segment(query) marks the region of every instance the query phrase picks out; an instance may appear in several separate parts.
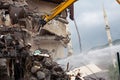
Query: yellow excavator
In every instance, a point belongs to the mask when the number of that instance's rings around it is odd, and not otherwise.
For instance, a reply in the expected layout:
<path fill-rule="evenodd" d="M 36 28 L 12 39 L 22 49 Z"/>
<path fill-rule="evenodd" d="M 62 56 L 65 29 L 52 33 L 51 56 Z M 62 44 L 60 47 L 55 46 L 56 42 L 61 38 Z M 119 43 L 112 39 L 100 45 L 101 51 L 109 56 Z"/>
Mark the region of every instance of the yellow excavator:
<path fill-rule="evenodd" d="M 46 14 L 41 16 L 40 23 L 42 26 L 42 27 L 48 22 L 54 18 L 67 8 L 75 2 L 78 0 L 65 0 L 61 3 L 57 6 L 57 7 L 53 9 L 51 14 Z"/>

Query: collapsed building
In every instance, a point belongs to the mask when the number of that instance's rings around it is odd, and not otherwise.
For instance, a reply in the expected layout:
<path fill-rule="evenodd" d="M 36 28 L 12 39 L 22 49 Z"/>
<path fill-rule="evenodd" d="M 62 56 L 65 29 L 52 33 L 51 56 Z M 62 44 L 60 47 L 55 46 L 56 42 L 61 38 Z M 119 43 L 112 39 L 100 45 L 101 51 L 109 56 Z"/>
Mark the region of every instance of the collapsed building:
<path fill-rule="evenodd" d="M 8 3 L 1 2 L 1 13 L 5 13 L 5 18 L 9 19 L 5 21 L 0 24 L 3 24 L 12 28 L 12 27 L 16 27 L 21 26 L 25 33 L 26 31 L 27 33 L 32 36 L 25 36 L 26 39 L 24 39 L 25 43 L 29 43 L 32 44 L 32 51 L 36 50 L 38 48 L 46 49 L 56 54 L 52 55 L 55 57 L 53 58 L 62 58 L 64 55 L 64 50 L 66 46 L 68 49 L 68 55 L 71 55 L 73 53 L 72 48 L 73 47 L 69 44 L 70 40 L 70 37 L 69 39 L 70 34 L 68 30 L 69 27 L 68 27 L 66 23 L 68 23 L 66 19 L 67 15 L 67 11 L 66 10 L 61 13 L 60 16 L 61 17 L 56 18 L 48 23 L 40 30 L 39 29 L 39 16 L 45 14 L 45 13 L 49 13 L 50 15 L 51 10 L 57 6 L 62 0 L 57 1 L 53 0 L 44 0 L 46 1 L 38 0 L 26 0 L 28 1 L 22 0 L 18 1 L 16 0 L 14 1 L 10 0 L 6 0 L 7 2 Z M 28 39 L 27 37 L 32 37 Z M 2 9 L 5 8 L 5 10 Z M 68 44 L 68 48 L 67 46 Z"/>
<path fill-rule="evenodd" d="M 44 80 L 45 78 L 48 80 L 68 80 L 68 77 L 61 67 L 51 59 L 55 59 L 62 58 L 64 57 L 64 50 L 67 46 L 68 50 L 68 56 L 72 54 L 73 53 L 72 48 L 70 41 L 70 34 L 68 30 L 67 22 L 66 17 L 67 19 L 67 12 L 66 10 L 61 13 L 58 17 L 48 22 L 44 27 L 40 27 L 39 22 L 41 18 L 40 16 L 46 13 L 48 13 L 60 3 L 64 0 L 15 0 L 0 0 L 0 74 L 0 79 L 8 80 L 12 79 L 19 80 L 21 77 L 21 80 L 31 80 Z M 35 55 L 33 54 L 36 53 L 39 55 Z M 44 55 L 40 55 L 38 54 L 42 54 Z"/>

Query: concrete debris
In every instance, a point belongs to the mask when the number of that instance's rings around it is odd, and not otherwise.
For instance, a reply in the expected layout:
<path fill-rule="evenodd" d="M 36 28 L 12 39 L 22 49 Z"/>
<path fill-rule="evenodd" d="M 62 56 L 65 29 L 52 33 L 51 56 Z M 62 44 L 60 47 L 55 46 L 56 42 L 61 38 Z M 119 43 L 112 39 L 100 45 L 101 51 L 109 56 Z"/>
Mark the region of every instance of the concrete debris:
<path fill-rule="evenodd" d="M 31 72 L 34 73 L 40 69 L 40 66 L 34 66 L 31 68 Z"/>
<path fill-rule="evenodd" d="M 34 79 L 41 80 L 60 80 L 58 79 L 63 80 L 67 80 L 70 78 L 68 76 L 62 68 L 55 62 L 50 58 L 52 57 L 48 57 L 37 55 L 35 55 L 29 58 L 28 59 L 27 63 L 29 63 L 25 65 L 28 65 L 26 68 L 28 72 L 26 72 L 26 74 L 30 73 L 29 76 L 33 75 L 31 76 L 34 76 L 30 78 L 31 77 L 28 77 L 26 78 L 29 80 L 29 78 L 31 79 L 30 80 Z M 43 51 L 44 53 L 45 51 L 46 50 Z M 42 53 L 42 50 L 40 50 L 41 51 Z M 47 54 L 46 52 L 45 54 Z"/>
<path fill-rule="evenodd" d="M 65 37 L 67 36 L 66 30 L 65 32 L 66 27 L 63 25 L 66 25 L 61 23 L 61 22 L 54 20 L 52 22 L 51 20 L 48 24 L 43 27 L 43 29 L 44 29 L 50 32 L 59 36 L 63 35 L 61 36 Z M 54 25 L 53 26 L 53 24 L 54 24 Z M 48 25 L 49 25 L 49 26 L 48 27 Z"/>
<path fill-rule="evenodd" d="M 57 63 L 53 61 L 50 55 L 50 52 L 47 50 L 43 49 L 39 49 L 35 51 L 32 55 L 29 55 L 30 51 L 30 49 L 32 46 L 31 44 L 27 44 L 23 45 L 24 43 L 24 41 L 21 42 L 21 41 L 17 39 L 22 38 L 22 36 L 17 36 L 11 33 L 7 32 L 5 33 L 7 34 L 1 35 L 0 42 L 1 46 L 0 44 L 0 56 L 1 58 L 5 58 L 8 60 L 4 63 L 8 62 L 9 63 L 3 66 L 7 66 L 5 70 L 3 72 L 2 70 L 3 76 L 5 72 L 6 76 L 7 76 L 7 74 L 10 76 L 7 78 L 12 78 L 14 76 L 15 80 L 21 79 L 30 80 L 44 80 L 42 79 L 51 80 L 59 80 L 57 79 L 67 80 L 68 78 L 67 74 L 63 70 Z M 7 73 L 7 69 L 10 71 L 12 70 L 12 72 L 9 72 Z M 13 29 L 11 30 L 15 30 L 17 29 Z M 13 67 L 14 65 L 14 69 L 13 71 Z M 0 79 L 2 78 L 1 76 Z M 6 78 L 5 80 L 7 80 Z M 14 74 L 13 73 L 14 71 Z"/>
<path fill-rule="evenodd" d="M 56 41 L 60 41 L 64 44 L 70 43 L 69 42 L 70 40 L 67 34 L 66 33 L 65 28 L 62 23 L 59 22 L 54 20 L 49 23 L 40 31 L 40 23 L 39 25 L 40 16 L 39 12 L 35 12 L 35 11 L 29 8 L 29 3 L 28 5 L 27 0 L 0 0 L 0 59 L 0 80 L 70 80 L 70 76 L 66 74 L 66 73 L 57 63 L 52 60 L 50 52 L 47 50 L 38 48 L 36 51 L 31 51 L 32 44 L 27 43 L 31 40 L 31 39 L 39 36 L 48 35 L 54 35 Z M 56 0 L 52 0 L 53 2 L 57 2 Z M 52 24 L 56 24 L 54 26 L 50 25 Z M 29 0 L 30 3 L 33 0 Z M 50 27 L 46 26 L 48 25 L 52 27 Z M 45 0 L 48 1 L 50 0 Z M 58 0 L 60 1 L 62 0 Z"/>
<path fill-rule="evenodd" d="M 38 79 L 41 79 L 39 80 L 44 79 L 45 79 L 45 73 L 41 71 L 38 71 L 37 74 Z"/>

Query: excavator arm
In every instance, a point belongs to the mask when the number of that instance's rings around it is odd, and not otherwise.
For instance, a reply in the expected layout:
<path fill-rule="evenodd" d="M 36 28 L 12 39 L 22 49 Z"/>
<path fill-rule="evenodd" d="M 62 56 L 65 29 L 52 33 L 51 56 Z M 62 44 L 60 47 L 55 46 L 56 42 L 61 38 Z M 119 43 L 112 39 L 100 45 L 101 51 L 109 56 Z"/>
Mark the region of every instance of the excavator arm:
<path fill-rule="evenodd" d="M 40 24 L 43 26 L 48 22 L 54 18 L 67 8 L 76 1 L 78 0 L 66 0 L 63 2 L 51 11 L 53 13 L 44 15 L 41 16 Z"/>

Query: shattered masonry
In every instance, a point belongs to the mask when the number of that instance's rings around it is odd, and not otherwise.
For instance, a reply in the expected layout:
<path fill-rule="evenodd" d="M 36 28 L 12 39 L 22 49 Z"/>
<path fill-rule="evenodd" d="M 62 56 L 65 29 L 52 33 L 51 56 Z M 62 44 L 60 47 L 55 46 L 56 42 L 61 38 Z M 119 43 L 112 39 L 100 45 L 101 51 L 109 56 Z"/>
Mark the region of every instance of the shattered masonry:
<path fill-rule="evenodd" d="M 70 40 L 67 31 L 65 23 L 67 23 L 66 19 L 67 15 L 66 11 L 65 11 L 60 15 L 60 19 L 51 21 L 47 24 L 40 31 L 39 22 L 40 16 L 51 11 L 57 4 L 55 3 L 59 3 L 63 0 L 44 0 L 46 1 L 38 0 L 0 0 L 0 79 L 7 80 L 13 79 L 18 80 L 18 79 L 25 80 L 42 80 L 46 79 L 47 80 L 68 80 L 68 77 L 61 67 L 55 62 L 51 59 L 60 58 L 64 56 L 64 47 L 66 47 Z M 36 55 L 32 56 L 35 50 L 39 50 L 41 55 Z M 65 20 L 61 20 L 61 19 L 61 18 Z"/>

